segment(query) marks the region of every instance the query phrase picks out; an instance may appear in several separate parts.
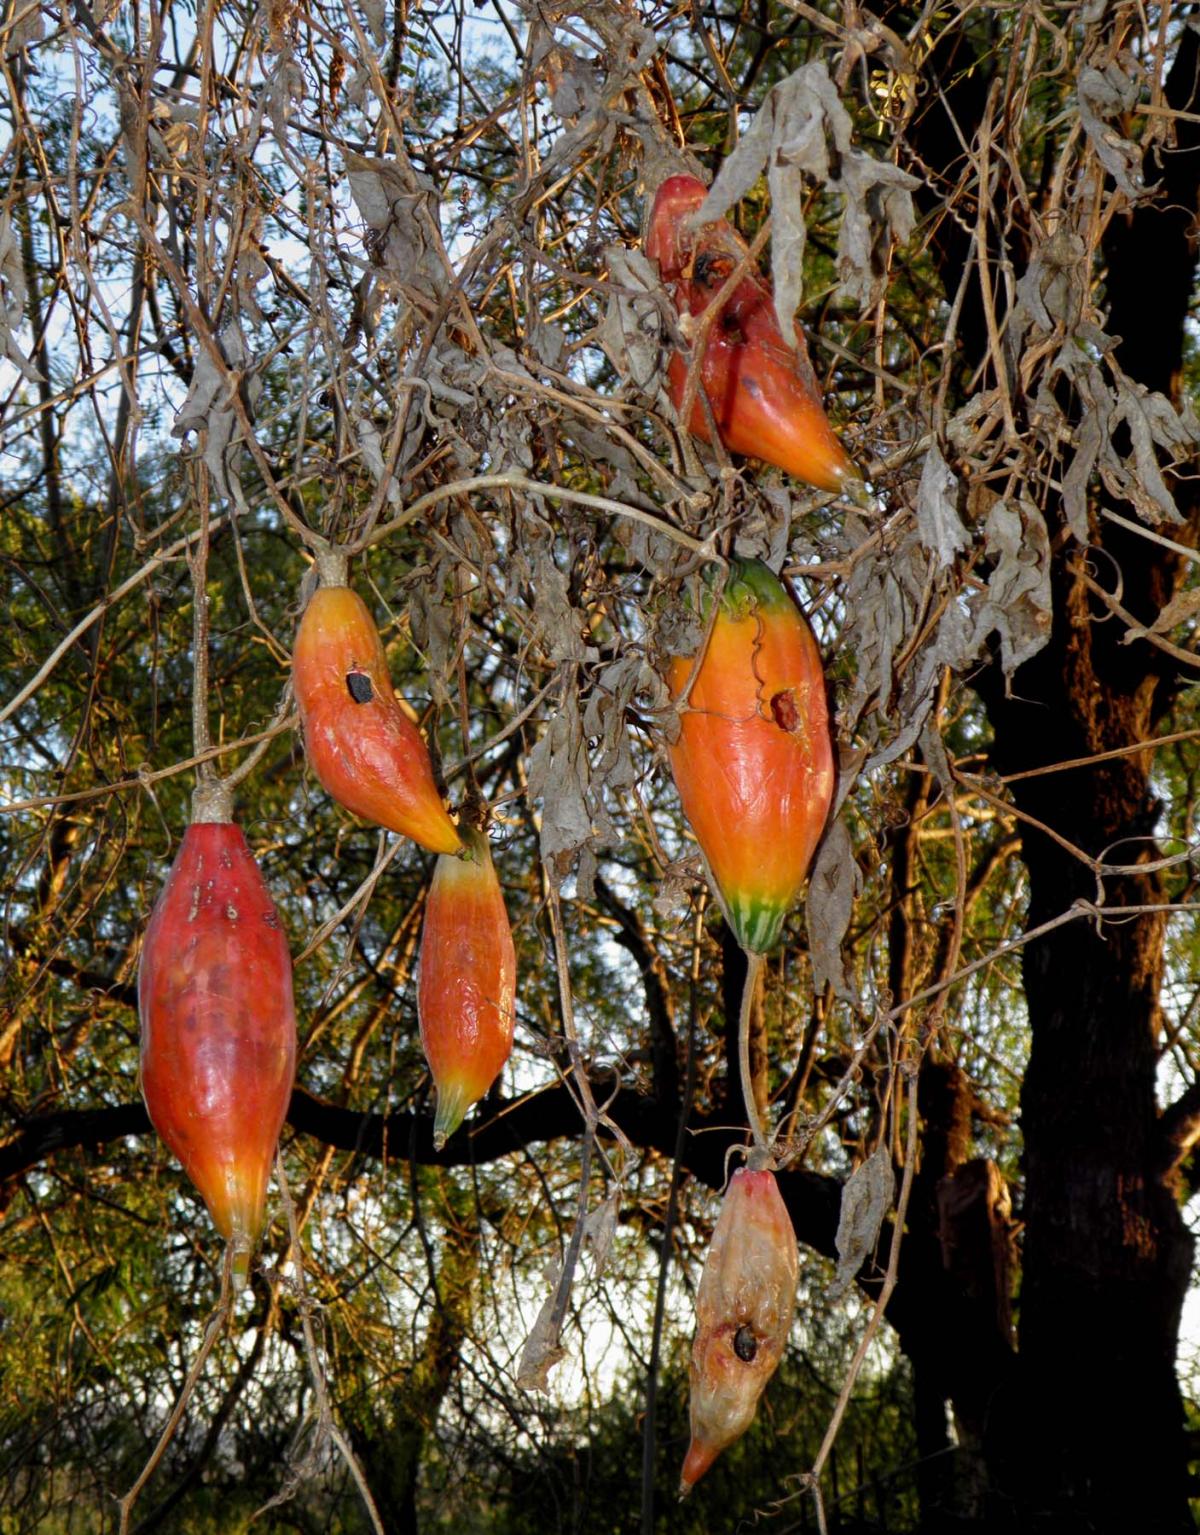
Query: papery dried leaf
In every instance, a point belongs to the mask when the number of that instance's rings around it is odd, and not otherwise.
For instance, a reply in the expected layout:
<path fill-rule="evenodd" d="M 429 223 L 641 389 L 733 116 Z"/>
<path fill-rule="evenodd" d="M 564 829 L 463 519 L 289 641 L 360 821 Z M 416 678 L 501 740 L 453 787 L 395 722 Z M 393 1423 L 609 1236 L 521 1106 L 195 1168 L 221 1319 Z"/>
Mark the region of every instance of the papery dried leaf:
<path fill-rule="evenodd" d="M 876 1247 L 884 1220 L 895 1199 L 895 1176 L 888 1150 L 882 1143 L 850 1176 L 843 1188 L 836 1244 L 839 1256 L 835 1278 L 830 1293 L 831 1299 L 839 1298 L 851 1287 L 864 1262 Z"/>
<path fill-rule="evenodd" d="M 432 182 L 401 159 L 384 160 L 346 151 L 343 156 L 353 197 L 370 231 L 366 244 L 372 263 L 400 285 L 414 289 L 435 301 L 441 301 L 449 281 L 437 248 L 437 234 L 440 229 L 437 192 Z"/>
<path fill-rule="evenodd" d="M 606 256 L 609 278 L 607 307 L 597 338 L 617 372 L 641 390 L 648 390 L 659 373 L 663 342 L 663 321 L 658 299 L 660 283 L 653 266 L 641 252 L 620 246 L 608 246 Z"/>
<path fill-rule="evenodd" d="M 641 696 L 646 711 L 653 713 L 667 709 L 669 694 L 661 677 L 639 654 L 629 653 L 604 668 L 596 678 L 589 692 L 583 720 L 584 735 L 598 743 L 592 771 L 594 780 L 612 792 L 623 790 L 637 781 L 638 774 L 633 760 L 627 715 L 635 699 Z"/>
<path fill-rule="evenodd" d="M 549 1392 L 549 1372 L 566 1356 L 566 1350 L 559 1342 L 560 1328 L 554 1324 L 554 1314 L 558 1285 L 554 1284 L 550 1294 L 543 1303 L 533 1327 L 524 1344 L 517 1369 L 516 1384 L 526 1391 Z"/>
<path fill-rule="evenodd" d="M 926 452 L 917 493 L 916 511 L 918 528 L 923 543 L 935 556 L 938 567 L 951 564 L 958 552 L 969 544 L 970 536 L 958 515 L 956 504 L 958 481 L 935 444 Z"/>
<path fill-rule="evenodd" d="M 362 458 L 377 485 L 386 483 L 385 498 L 390 505 L 398 506 L 401 500 L 399 485 L 394 476 L 388 473 L 383 451 L 383 443 L 381 435 L 374 423 L 365 417 L 359 417 L 354 424 Z"/>
<path fill-rule="evenodd" d="M 24 3 L 20 0 L 16 0 L 13 9 L 18 17 L 14 24 L 10 25 L 4 35 L 4 52 L 6 58 L 13 58 L 23 49 L 40 41 L 45 36 L 45 26 L 40 5 Z"/>
<path fill-rule="evenodd" d="M 1200 611 L 1200 589 L 1188 589 L 1179 592 L 1161 609 L 1159 614 L 1146 632 L 1165 635 L 1175 628 L 1195 618 Z M 1125 638 L 1125 643 L 1130 643 L 1139 636 L 1132 630 Z"/>
<path fill-rule="evenodd" d="M 388 32 L 384 0 L 360 0 L 361 10 L 367 22 L 372 41 L 376 48 L 382 49 L 388 41 Z"/>
<path fill-rule="evenodd" d="M 10 216 L 6 213 L 0 216 L 0 351 L 21 373 L 28 381 L 37 383 L 38 374 L 17 344 L 13 331 L 24 323 L 27 292 L 21 253 L 12 229 Z"/>
<path fill-rule="evenodd" d="M 855 901 L 861 889 L 862 879 L 849 834 L 842 819 L 831 821 L 819 848 L 810 875 L 805 910 L 814 993 L 819 994 L 828 983 L 839 998 L 856 1004 L 858 1000 L 852 978 L 847 974 L 841 946 L 849 927 Z"/>
<path fill-rule="evenodd" d="M 1138 145 L 1123 137 L 1111 124 L 1114 119 L 1130 111 L 1137 101 L 1140 89 L 1138 78 L 1123 72 L 1117 60 L 1112 60 L 1101 69 L 1091 66 L 1082 67 L 1078 76 L 1077 95 L 1080 121 L 1102 164 L 1123 191 L 1131 198 L 1137 198 L 1143 191 L 1142 152 Z"/>
<path fill-rule="evenodd" d="M 598 1280 L 605 1270 L 616 1232 L 620 1201 L 620 1190 L 615 1188 L 605 1201 L 587 1213 L 585 1218 L 582 1239 L 583 1249 L 591 1253 L 593 1277 Z"/>
<path fill-rule="evenodd" d="M 876 159 L 853 145 L 853 125 L 822 60 L 806 64 L 772 88 L 733 153 L 727 157 L 694 221 L 698 224 L 720 218 L 748 192 L 766 166 L 772 218 L 772 274 L 776 312 L 782 335 L 790 335 L 802 292 L 806 231 L 803 207 L 805 177 L 842 194 L 844 205 L 838 243 L 838 267 L 842 294 L 864 305 L 876 301 L 886 275 L 886 254 L 892 243 L 908 239 L 915 217 L 910 193 L 920 182 L 891 163 Z"/>
<path fill-rule="evenodd" d="M 590 791 L 590 771 L 576 693 L 571 689 L 529 756 L 527 792 L 531 800 L 542 799 L 540 840 L 541 854 L 550 878 L 561 884 L 577 855 L 590 843 L 595 832 Z"/>
<path fill-rule="evenodd" d="M 982 640 L 993 628 L 1000 634 L 1002 670 L 1009 680 L 1015 671 L 1048 643 L 1052 626 L 1051 553 L 1049 536 L 1041 513 L 1028 499 L 1014 502 L 999 501 L 991 508 L 985 528 L 986 552 L 993 565 L 985 599 L 976 618 L 976 635 Z"/>
<path fill-rule="evenodd" d="M 1123 376 L 1118 381 L 1115 419 L 1127 425 L 1133 446 L 1133 489 L 1130 497 L 1137 509 L 1153 521 L 1183 522 L 1183 518 L 1165 482 L 1159 465 L 1156 444 L 1182 457 L 1190 455 L 1198 445 L 1169 401 L 1162 395 L 1149 392 L 1141 385 Z"/>
<path fill-rule="evenodd" d="M 845 206 L 838 239 L 837 261 L 841 296 L 867 308 L 878 301 L 886 285 L 890 250 L 907 242 L 916 221 L 911 192 L 920 182 L 890 162 L 854 151 L 845 151 L 842 160 L 842 175 L 836 184 L 845 196 Z"/>
<path fill-rule="evenodd" d="M 192 431 L 207 432 L 203 458 L 218 494 L 234 495 L 233 451 L 241 439 L 236 412 L 232 404 L 232 391 L 240 384 L 248 411 L 252 409 L 262 391 L 261 381 L 250 373 L 253 358 L 240 324 L 232 321 L 223 328 L 218 338 L 218 348 L 230 373 L 224 373 L 205 344 L 198 344 L 196 364 L 188 392 L 171 429 L 172 436 L 182 438 Z"/>
<path fill-rule="evenodd" d="M 1085 414 L 1076 432 L 1076 445 L 1069 469 L 1063 480 L 1063 505 L 1067 523 L 1075 537 L 1083 544 L 1088 540 L 1088 485 L 1098 463 L 1104 438 L 1104 423 L 1099 413 L 1092 411 Z"/>
<path fill-rule="evenodd" d="M 1035 248 L 1030 264 L 1017 286 L 1018 304 L 1014 316 L 1014 327 L 1023 334 L 1030 323 L 1043 334 L 1051 335 L 1059 325 L 1067 333 L 1074 329 L 1082 312 L 1088 284 L 1087 250 L 1083 240 L 1073 229 L 1064 226 Z"/>
<path fill-rule="evenodd" d="M 432 568 L 426 567 L 413 583 L 409 600 L 409 609 L 413 640 L 423 658 L 432 695 L 439 708 L 448 704 L 450 695 L 448 682 L 452 661 L 456 653 L 457 624 L 453 604 L 444 599 L 454 569 L 449 558 L 442 558 Z"/>
<path fill-rule="evenodd" d="M 787 558 L 793 503 L 792 493 L 782 485 L 763 485 L 758 488 L 758 495 L 736 528 L 734 552 L 740 557 L 759 559 L 774 569 L 781 569 Z"/>
<path fill-rule="evenodd" d="M 303 100 L 305 91 L 303 69 L 290 50 L 281 55 L 270 73 L 267 94 L 267 109 L 276 137 L 281 144 L 288 144 L 288 124 L 295 105 Z"/>

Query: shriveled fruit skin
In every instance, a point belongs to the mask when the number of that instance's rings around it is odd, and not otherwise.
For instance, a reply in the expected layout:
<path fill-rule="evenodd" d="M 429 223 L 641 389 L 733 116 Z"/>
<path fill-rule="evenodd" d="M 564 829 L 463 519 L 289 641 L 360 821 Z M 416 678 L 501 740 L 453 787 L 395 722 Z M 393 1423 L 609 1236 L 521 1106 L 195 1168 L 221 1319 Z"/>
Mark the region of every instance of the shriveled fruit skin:
<path fill-rule="evenodd" d="M 753 1420 L 760 1396 L 782 1358 L 794 1312 L 798 1277 L 798 1251 L 794 1231 L 772 1172 L 739 1169 L 730 1181 L 706 1259 L 697 1295 L 697 1326 L 692 1350 L 690 1408 L 691 1440 L 681 1474 L 681 1491 L 687 1493 L 724 1449 L 740 1437 Z"/>
<path fill-rule="evenodd" d="M 420 953 L 418 1000 L 421 1041 L 438 1092 L 434 1139 L 439 1148 L 460 1124 L 468 1109 L 488 1091 L 508 1059 L 512 1046 L 515 1011 L 516 958 L 508 915 L 484 834 L 468 828 L 462 831 L 467 850 L 463 857 L 439 856 L 427 899 Z"/>
<path fill-rule="evenodd" d="M 784 920 L 798 899 L 829 811 L 835 778 L 823 669 L 813 634 L 786 586 L 763 563 L 750 560 L 732 562 L 708 645 L 681 715 L 679 736 L 668 752 L 683 809 L 700 845 L 729 924 L 745 950 L 765 953 L 777 940 Z M 673 657 L 667 679 L 673 697 L 680 698 L 695 665 L 695 657 Z"/>
<path fill-rule="evenodd" d="M 778 466 L 808 484 L 832 492 L 860 482 L 856 471 L 829 424 L 802 333 L 786 341 L 780 331 L 771 288 L 752 263 L 708 331 L 700 366 L 700 383 L 725 449 Z M 685 223 L 705 199 L 707 188 L 697 178 L 681 175 L 664 180 L 656 195 L 646 242 L 647 255 L 658 262 L 663 281 L 671 290 L 679 314 L 702 316 L 748 248 L 733 226 L 723 219 L 689 230 Z M 668 361 L 669 392 L 677 411 L 683 406 L 688 366 L 676 351 Z M 699 388 L 687 428 L 703 441 L 711 441 L 709 422 Z"/>
<path fill-rule="evenodd" d="M 364 601 L 348 586 L 319 587 L 304 612 L 293 650 L 293 682 L 309 762 L 324 788 L 342 805 L 365 820 L 408 836 L 436 854 L 457 852 L 462 844 L 435 785 L 428 749 L 417 727 L 408 719 L 394 693 L 382 641 Z"/>
<path fill-rule="evenodd" d="M 200 823 L 189 826 L 146 928 L 138 976 L 142 1090 L 152 1123 L 203 1196 L 217 1228 L 233 1249 L 235 1273 L 243 1274 L 262 1227 L 271 1165 L 293 1087 L 296 1047 L 291 958 L 278 913 L 239 826 L 228 823 Z"/>

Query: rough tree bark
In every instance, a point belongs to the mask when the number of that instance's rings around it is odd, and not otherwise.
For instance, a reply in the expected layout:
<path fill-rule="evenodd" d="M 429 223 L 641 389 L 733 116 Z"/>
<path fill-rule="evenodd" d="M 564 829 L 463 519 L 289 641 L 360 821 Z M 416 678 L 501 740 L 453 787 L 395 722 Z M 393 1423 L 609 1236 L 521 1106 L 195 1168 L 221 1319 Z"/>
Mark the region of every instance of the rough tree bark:
<path fill-rule="evenodd" d="M 1032 1046 L 1021 1098 L 1024 1148 L 1024 1234 L 1018 1354 L 997 1376 L 984 1436 L 989 1472 L 988 1527 L 1023 1532 L 1190 1530 L 1182 1403 L 1174 1365 L 1179 1321 L 1193 1251 L 1174 1190 L 1163 1176 L 1162 1132 L 1155 1093 L 1165 924 L 1153 910 L 1119 923 L 1069 923 L 1025 949 L 1022 961 Z M 1061 528 L 1055 540 L 1055 621 L 1051 642 L 1005 686 L 996 662 L 974 680 L 993 727 L 992 764 L 1005 775 L 1147 742 L 1171 697 L 1172 683 L 1151 645 L 1122 645 L 1125 629 L 1096 604 L 1084 578 L 1120 570 L 1123 606 L 1139 621 L 1151 622 L 1180 578 L 1176 560 L 1145 540 L 1117 530 L 1093 514 L 1092 540 L 1110 556 L 1096 574 L 1087 569 L 1087 553 Z M 1184 327 L 1196 264 L 1197 136 L 1195 124 L 1180 122 L 1178 148 L 1145 165 L 1147 183 L 1160 182 L 1160 195 L 1114 226 L 1107 240 L 1109 332 L 1126 338 L 1116 353 L 1123 368 L 1146 387 L 1178 396 Z M 1150 784 L 1151 750 L 1090 766 L 1021 780 L 1011 787 L 1023 824 L 1023 856 L 1029 872 L 1029 926 L 1099 896 L 1096 875 L 1061 839 L 1093 858 L 1132 865 L 1152 859 L 1156 807 Z M 1200 43 L 1191 27 L 1184 30 L 1167 81 L 1167 100 L 1180 111 L 1195 112 Z M 1163 899 L 1158 875 L 1136 872 L 1104 879 L 1102 899 L 1109 906 L 1152 907 Z M 934 108 L 919 131 L 925 150 L 950 149 L 942 170 L 962 151 Z M 958 127 L 970 136 L 983 87 L 969 84 L 953 95 Z M 977 291 L 964 304 L 963 348 L 983 346 Z M 953 252 L 936 250 L 947 286 L 954 277 Z"/>

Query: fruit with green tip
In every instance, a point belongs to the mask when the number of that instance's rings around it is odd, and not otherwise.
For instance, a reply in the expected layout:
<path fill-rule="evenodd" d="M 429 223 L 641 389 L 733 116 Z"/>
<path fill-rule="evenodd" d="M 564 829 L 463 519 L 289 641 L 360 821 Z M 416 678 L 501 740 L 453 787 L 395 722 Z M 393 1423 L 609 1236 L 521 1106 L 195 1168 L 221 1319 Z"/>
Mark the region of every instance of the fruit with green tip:
<path fill-rule="evenodd" d="M 418 1002 L 421 1041 L 435 1084 L 437 1097 L 434 1140 L 438 1150 L 461 1123 L 469 1108 L 489 1090 L 508 1058 L 513 1042 L 516 972 L 515 950 L 503 896 L 484 833 L 465 827 L 460 830 L 466 848 L 462 857 L 439 856 L 428 894 L 421 942 Z"/>
<path fill-rule="evenodd" d="M 765 953 L 777 941 L 784 921 L 798 899 L 830 809 L 835 777 L 823 668 L 812 631 L 784 583 L 759 560 L 732 560 L 706 648 L 698 666 L 695 657 L 674 657 L 669 664 L 668 681 L 673 698 L 687 695 L 677 739 L 668 747 L 671 767 L 685 813 L 699 843 L 723 911 L 740 944 L 749 952 Z"/>

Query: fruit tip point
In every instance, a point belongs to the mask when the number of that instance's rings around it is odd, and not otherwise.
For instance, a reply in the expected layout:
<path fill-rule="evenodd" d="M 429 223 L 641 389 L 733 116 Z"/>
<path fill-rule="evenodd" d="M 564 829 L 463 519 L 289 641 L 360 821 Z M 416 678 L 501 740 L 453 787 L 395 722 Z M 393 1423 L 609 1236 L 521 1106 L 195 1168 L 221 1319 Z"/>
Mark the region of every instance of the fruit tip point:
<path fill-rule="evenodd" d="M 433 1135 L 434 1149 L 440 1153 L 447 1141 L 460 1126 L 470 1105 L 465 1091 L 460 1085 L 443 1089 L 440 1085 L 437 1090 L 437 1103 Z"/>

